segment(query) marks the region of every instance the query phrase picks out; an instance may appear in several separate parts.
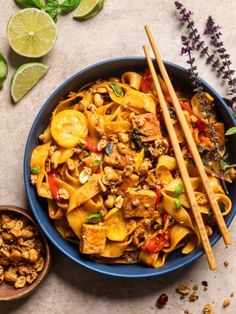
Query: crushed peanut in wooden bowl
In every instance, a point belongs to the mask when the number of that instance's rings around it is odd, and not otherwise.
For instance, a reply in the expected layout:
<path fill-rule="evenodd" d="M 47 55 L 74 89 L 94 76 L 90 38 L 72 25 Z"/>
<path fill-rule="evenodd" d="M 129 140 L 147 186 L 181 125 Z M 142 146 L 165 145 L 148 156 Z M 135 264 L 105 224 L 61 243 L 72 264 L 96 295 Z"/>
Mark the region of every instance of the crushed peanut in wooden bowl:
<path fill-rule="evenodd" d="M 30 294 L 36 289 L 46 276 L 49 270 L 51 261 L 51 253 L 46 239 L 28 212 L 25 210 L 16 206 L 8 205 L 0 205 L 0 301 L 8 301 L 23 297 Z"/>

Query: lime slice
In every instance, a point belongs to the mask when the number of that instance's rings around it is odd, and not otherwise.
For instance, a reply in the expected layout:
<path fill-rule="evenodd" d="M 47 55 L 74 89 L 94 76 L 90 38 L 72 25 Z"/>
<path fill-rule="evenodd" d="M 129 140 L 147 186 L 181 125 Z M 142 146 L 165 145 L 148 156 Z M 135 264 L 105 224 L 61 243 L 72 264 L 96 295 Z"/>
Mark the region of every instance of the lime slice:
<path fill-rule="evenodd" d="M 41 63 L 31 62 L 32 63 L 27 63 L 20 66 L 16 71 L 13 76 L 11 83 L 11 94 L 12 98 L 15 103 L 17 102 L 31 90 L 37 83 L 46 73 L 47 72 L 49 67 L 48 66 Z"/>
<path fill-rule="evenodd" d="M 81 0 L 81 1 L 74 13 L 73 18 L 82 21 L 88 19 L 94 16 L 100 12 L 103 7 L 104 1 L 105 0 Z"/>
<path fill-rule="evenodd" d="M 0 89 L 2 88 L 4 80 L 6 79 L 8 71 L 8 68 L 7 63 L 3 55 L 0 52 Z"/>
<path fill-rule="evenodd" d="M 55 42 L 57 34 L 56 26 L 54 22 L 50 16 L 45 12 L 35 8 L 26 8 L 18 11 L 11 17 L 7 27 L 7 35 L 9 43 L 13 50 L 20 55 L 34 58 L 41 57 L 47 54 L 52 48 Z"/>

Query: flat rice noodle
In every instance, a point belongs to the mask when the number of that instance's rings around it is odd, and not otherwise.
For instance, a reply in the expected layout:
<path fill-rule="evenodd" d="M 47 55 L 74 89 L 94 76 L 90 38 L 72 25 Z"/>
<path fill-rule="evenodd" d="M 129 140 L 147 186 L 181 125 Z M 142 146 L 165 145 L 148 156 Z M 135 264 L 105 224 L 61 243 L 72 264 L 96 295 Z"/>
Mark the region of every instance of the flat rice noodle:
<path fill-rule="evenodd" d="M 163 266 L 165 262 L 167 255 L 165 252 L 164 254 L 159 252 L 157 253 L 151 253 L 143 251 L 141 251 L 139 255 L 139 261 L 144 264 L 150 266 L 154 267 L 155 268 L 159 268 Z"/>
<path fill-rule="evenodd" d="M 102 209 L 103 205 L 103 199 L 101 195 L 99 194 L 95 196 L 94 197 L 83 204 L 83 208 L 88 211 L 93 213 L 97 213 Z"/>
<path fill-rule="evenodd" d="M 112 241 L 124 241 L 129 234 L 131 232 L 129 231 L 134 229 L 136 225 L 135 220 L 129 220 L 125 219 L 122 210 L 117 210 L 119 211 L 116 211 L 105 220 L 104 224 L 107 228 L 107 238 Z"/>
<path fill-rule="evenodd" d="M 110 90 L 109 94 L 112 100 L 117 103 L 126 107 L 132 110 L 139 109 L 137 110 L 141 110 L 144 112 L 151 112 L 155 114 L 156 114 L 156 107 L 157 101 L 154 97 L 154 96 L 150 94 L 146 94 L 136 90 L 131 89 L 128 85 L 124 84 L 116 83 L 118 85 L 122 88 L 125 94 L 124 96 L 116 96 L 114 92 Z"/>
<path fill-rule="evenodd" d="M 104 123 L 104 129 L 106 134 L 108 135 L 112 133 L 118 133 L 120 132 L 125 133 L 131 130 L 131 123 L 127 121 L 121 120 L 115 120 L 117 121 L 105 122 Z"/>
<path fill-rule="evenodd" d="M 59 148 L 60 153 L 61 151 L 61 156 L 59 162 L 59 164 L 63 164 L 65 162 L 70 158 L 72 157 L 74 153 L 73 149 L 69 148 Z"/>
<path fill-rule="evenodd" d="M 132 240 L 132 238 L 131 237 L 128 241 L 124 242 L 117 242 L 107 241 L 105 247 L 105 248 L 101 254 L 100 252 L 100 256 L 110 258 L 117 258 L 123 255 L 125 251 L 129 245 Z"/>
<path fill-rule="evenodd" d="M 86 202 L 90 199 L 91 199 L 101 191 L 98 181 L 101 177 L 101 174 L 93 174 L 84 185 L 83 185 L 76 190 L 75 190 L 71 196 L 69 201 L 68 212 L 69 212 L 75 208 L 80 206 Z"/>
<path fill-rule="evenodd" d="M 165 191 L 162 191 L 163 199 L 162 201 L 163 207 L 168 214 L 172 217 L 178 222 L 182 225 L 188 227 L 193 230 L 194 230 L 194 225 L 193 227 L 192 219 L 188 212 L 181 206 L 180 210 L 176 208 L 176 205 L 174 201 L 174 198 L 165 193 Z"/>
<path fill-rule="evenodd" d="M 184 226 L 177 224 L 170 230 L 170 247 L 166 248 L 163 249 L 164 252 L 169 253 L 175 250 L 179 245 L 182 240 L 188 235 L 193 234 L 193 231 L 190 229 Z"/>
<path fill-rule="evenodd" d="M 54 200 L 48 200 L 48 210 L 49 216 L 51 219 L 58 220 L 63 218 L 64 216 L 65 218 L 65 211 L 61 208 L 59 208 Z"/>
<path fill-rule="evenodd" d="M 73 210 L 67 213 L 66 218 L 67 216 L 67 220 L 71 228 L 79 239 L 81 239 L 81 232 L 83 224 L 86 222 L 87 216 L 88 218 L 91 214 L 91 212 L 87 212 L 89 211 L 83 209 L 83 207 L 78 207 Z"/>

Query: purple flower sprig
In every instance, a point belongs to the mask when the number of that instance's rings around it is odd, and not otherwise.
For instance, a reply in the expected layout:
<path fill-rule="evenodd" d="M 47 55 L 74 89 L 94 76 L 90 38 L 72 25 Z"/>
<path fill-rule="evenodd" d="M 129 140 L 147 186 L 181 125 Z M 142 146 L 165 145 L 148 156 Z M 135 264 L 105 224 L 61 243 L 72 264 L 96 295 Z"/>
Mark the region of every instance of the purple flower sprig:
<path fill-rule="evenodd" d="M 204 34 L 209 36 L 210 37 L 212 46 L 216 48 L 216 52 L 217 52 L 222 63 L 222 68 L 221 72 L 223 73 L 222 79 L 228 80 L 227 81 L 227 83 L 230 91 L 229 95 L 233 96 L 232 97 L 231 99 L 233 111 L 236 112 L 236 77 L 234 77 L 234 75 L 235 71 L 231 69 L 231 65 L 232 63 L 230 59 L 230 55 L 229 55 L 224 47 L 224 43 L 220 40 L 222 35 L 222 32 L 220 31 L 221 27 L 215 23 L 215 22 L 211 16 L 209 16 L 206 23 L 206 27 L 204 33 Z M 218 71 L 220 70 L 219 68 Z"/>
<path fill-rule="evenodd" d="M 196 49 L 196 50 L 200 51 L 200 55 L 202 56 L 206 56 L 207 58 L 207 63 L 211 63 L 214 64 L 214 67 L 217 68 L 221 65 L 219 60 L 215 58 L 214 54 L 209 53 L 209 49 L 201 38 L 200 34 L 198 30 L 195 26 L 195 23 L 191 16 L 193 15 L 193 13 L 185 8 L 180 2 L 176 1 L 175 0 L 175 5 L 177 10 L 178 10 L 180 16 L 179 19 L 182 24 L 186 24 L 187 25 L 188 33 L 188 37 L 194 45 Z"/>
<path fill-rule="evenodd" d="M 186 62 L 189 66 L 188 70 L 190 74 L 190 80 L 193 87 L 193 91 L 198 94 L 199 99 L 202 110 L 203 117 L 208 121 L 207 133 L 209 134 L 210 141 L 215 144 L 213 149 L 210 153 L 212 158 L 215 160 L 222 160 L 223 156 L 221 156 L 220 152 L 220 147 L 218 143 L 218 138 L 215 136 L 216 132 L 214 124 L 211 122 L 213 114 L 212 110 L 213 104 L 210 105 L 208 100 L 207 100 L 203 86 L 198 76 L 197 65 L 196 67 L 195 61 L 196 61 L 192 54 L 195 50 L 195 47 L 191 43 L 190 39 L 185 36 L 181 36 L 182 44 L 181 55 L 185 54 L 188 58 Z M 198 149 L 201 154 L 205 151 L 200 145 Z M 206 158 L 206 162 L 208 162 L 208 155 L 204 155 Z"/>
<path fill-rule="evenodd" d="M 196 50 L 200 51 L 200 57 L 206 57 L 206 63 L 211 65 L 212 69 L 216 71 L 218 76 L 224 81 L 226 80 L 230 91 L 229 95 L 231 95 L 230 106 L 236 114 L 236 80 L 233 76 L 234 72 L 230 67 L 231 64 L 230 57 L 226 50 L 223 46 L 223 42 L 219 41 L 221 34 L 219 26 L 215 24 L 212 18 L 208 19 L 205 30 L 205 34 L 211 36 L 211 45 L 216 48 L 216 52 L 210 53 L 209 48 L 202 39 L 198 30 L 195 26 L 195 24 L 192 18 L 193 13 L 185 8 L 179 1 L 175 1 L 175 6 L 179 13 L 180 17 L 179 19 L 181 23 L 187 25 L 188 34 L 188 38 L 193 46 L 194 45 Z"/>

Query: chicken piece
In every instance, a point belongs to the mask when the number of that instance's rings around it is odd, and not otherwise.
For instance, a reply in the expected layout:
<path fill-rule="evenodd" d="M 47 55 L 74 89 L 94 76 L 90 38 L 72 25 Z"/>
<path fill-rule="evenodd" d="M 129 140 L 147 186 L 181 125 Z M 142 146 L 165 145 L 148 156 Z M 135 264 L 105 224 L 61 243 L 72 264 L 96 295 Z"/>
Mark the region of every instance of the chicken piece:
<path fill-rule="evenodd" d="M 105 248 L 106 241 L 107 227 L 98 225 L 84 224 L 83 223 L 82 230 L 82 234 L 80 244 L 80 252 L 84 254 L 98 254 L 102 252 Z"/>
<path fill-rule="evenodd" d="M 155 192 L 150 190 L 147 190 L 143 189 L 137 190 L 134 188 L 128 188 L 126 193 L 124 197 L 123 208 L 123 210 L 125 218 L 141 217 L 145 218 L 153 216 L 155 212 L 155 206 L 157 197 Z"/>
<path fill-rule="evenodd" d="M 141 133 L 146 134 L 142 136 L 141 137 L 142 142 L 146 142 L 153 141 L 158 138 L 162 138 L 162 136 L 160 128 L 160 124 L 155 115 L 156 114 L 150 113 L 144 113 L 146 114 L 136 115 L 132 118 L 133 128 L 138 128 Z"/>

